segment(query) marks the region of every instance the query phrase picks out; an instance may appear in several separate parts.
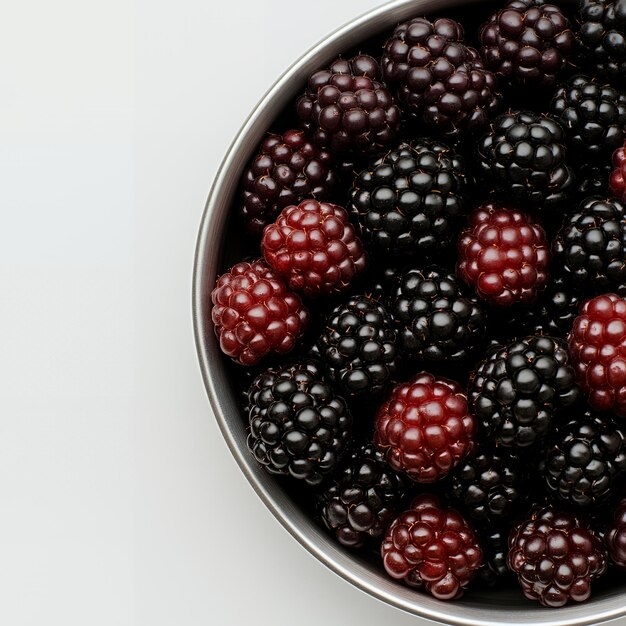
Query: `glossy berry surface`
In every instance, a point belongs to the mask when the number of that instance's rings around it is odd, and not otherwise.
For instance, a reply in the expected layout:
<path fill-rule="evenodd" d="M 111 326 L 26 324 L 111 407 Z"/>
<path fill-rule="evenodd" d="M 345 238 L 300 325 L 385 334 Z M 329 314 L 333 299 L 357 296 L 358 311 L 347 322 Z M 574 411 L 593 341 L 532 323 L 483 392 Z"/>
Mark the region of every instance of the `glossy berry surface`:
<path fill-rule="evenodd" d="M 443 508 L 434 496 L 422 495 L 415 498 L 410 508 L 395 520 L 387 532 L 381 548 L 381 553 L 385 569 L 390 576 L 418 588 L 422 587 L 436 598 L 443 600 L 452 600 L 460 597 L 475 575 L 482 562 L 482 551 L 474 532 L 461 515 L 452 509 Z"/>
<path fill-rule="evenodd" d="M 250 234 L 260 236 L 265 226 L 273 221 L 284 207 L 295 204 L 306 198 L 327 199 L 337 183 L 330 152 L 317 148 L 301 130 L 289 130 L 281 135 L 271 134 L 264 139 L 257 153 L 244 173 L 241 212 L 246 227 Z"/>
<path fill-rule="evenodd" d="M 605 531 L 604 537 L 608 552 L 611 562 L 621 569 L 626 571 L 626 498 L 622 498 L 613 508 L 613 512 Z"/>
<path fill-rule="evenodd" d="M 578 382 L 585 393 L 591 407 L 599 411 L 611 411 L 621 417 L 626 417 L 626 299 L 615 294 L 606 294 L 587 301 L 575 321 L 569 339 L 569 347 Z"/>
<path fill-rule="evenodd" d="M 424 18 L 417 18 L 397 26 L 392 36 L 385 44 L 381 63 L 384 79 L 396 95 L 399 103 L 409 115 L 441 134 L 455 137 L 463 131 L 475 131 L 486 125 L 488 121 L 499 108 L 500 102 L 495 76 L 484 68 L 477 52 L 463 43 L 463 30 L 459 23 L 445 18 L 431 22 Z"/>
<path fill-rule="evenodd" d="M 257 363 L 269 353 L 286 354 L 292 350 L 308 325 L 309 315 L 299 296 L 288 289 L 280 276 L 269 268 L 262 259 L 251 263 L 241 262 L 219 277 L 211 294 L 212 307 L 211 314 L 214 327 L 222 351 L 238 363 L 249 366 Z"/>
<path fill-rule="evenodd" d="M 324 365 L 328 379 L 349 395 L 359 395 L 376 394 L 382 392 L 391 381 L 397 367 L 398 352 L 397 347 L 397 334 L 391 317 L 384 306 L 375 300 L 360 294 L 351 298 L 334 309 L 326 320 L 323 330 L 317 341 L 316 353 Z"/>
<path fill-rule="evenodd" d="M 601 505 L 607 500 L 626 471 L 626 445 L 623 432 L 608 415 L 587 413 L 558 424 L 552 434 L 546 451 L 544 474 L 548 493 L 565 504 L 575 507 L 588 508 Z"/>
<path fill-rule="evenodd" d="M 250 428 L 247 443 L 257 461 L 271 473 L 291 476 L 312 485 L 317 485 L 336 468 L 346 450 L 351 434 L 352 418 L 345 402 L 322 377 L 317 365 L 304 362 L 269 369 L 259 375 L 253 382 L 248 392 L 247 414 Z"/>
<path fill-rule="evenodd" d="M 601 542 L 583 518 L 569 513 L 561 512 L 552 506 L 534 510 L 530 516 L 513 530 L 509 539 L 508 565 L 517 575 L 523 591 L 527 598 L 539 601 L 543 606 L 560 607 L 570 601 L 579 602 L 587 600 L 591 594 L 591 582 L 606 571 L 607 561 L 606 551 Z"/>
<path fill-rule="evenodd" d="M 286 207 L 273 224 L 268 225 L 264 231 L 261 248 L 266 261 L 286 282 L 291 289 L 311 298 L 345 291 L 354 279 L 366 269 L 367 257 L 360 241 L 348 219 L 346 211 L 337 205 L 310 200 L 305 200 L 298 205 Z"/>
<path fill-rule="evenodd" d="M 492 351 L 473 374 L 469 389 L 470 406 L 476 418 L 482 425 L 484 434 L 498 444 L 507 447 L 523 448 L 535 444 L 545 437 L 556 414 L 561 410 L 576 404 L 580 395 L 575 379 L 575 372 L 568 353 L 566 343 L 562 340 L 545 336 L 530 336 Z"/>
<path fill-rule="evenodd" d="M 401 345 L 406 354 L 424 361 L 437 363 L 466 361 L 481 345 L 486 331 L 486 314 L 480 302 L 475 298 L 464 292 L 455 275 L 441 268 L 433 266 L 424 270 L 416 269 L 409 269 L 401 275 L 398 287 L 392 300 L 391 311 L 398 327 Z"/>
<path fill-rule="evenodd" d="M 482 28 L 480 34 L 482 47 L 481 51 L 486 67 L 518 85 L 529 86 L 549 87 L 554 84 L 558 75 L 566 65 L 575 48 L 575 39 L 567 19 L 558 6 L 534 0 L 509 0 L 500 10 L 496 12 Z"/>
<path fill-rule="evenodd" d="M 469 226 L 461 235 L 458 248 L 459 255 L 458 272 L 461 278 L 475 289 L 479 297 L 493 305 L 503 307 L 534 301 L 545 286 L 548 278 L 549 249 L 543 227 L 526 213 L 492 204 L 487 204 L 474 210 L 469 219 Z"/>
<path fill-rule="evenodd" d="M 476 423 L 469 411 L 466 395 L 458 383 L 426 373 L 420 373 L 409 382 L 396 385 L 376 415 L 374 443 L 385 453 L 387 461 L 394 470 L 407 474 L 412 480 L 421 483 L 432 483 L 446 476 L 470 451 L 474 442 Z"/>
<path fill-rule="evenodd" d="M 616 149 L 612 157 L 612 168 L 609 180 L 609 186 L 611 194 L 622 202 L 626 202 L 626 152 L 623 145 L 620 148 Z"/>
<path fill-rule="evenodd" d="M 389 91 L 380 80 L 380 66 L 373 57 L 361 54 L 349 59 L 337 58 L 328 69 L 315 72 L 309 79 L 305 93 L 297 102 L 297 113 L 305 130 L 314 140 L 317 145 L 338 153 L 349 152 L 369 154 L 381 151 L 392 143 L 400 127 L 400 111 Z"/>
<path fill-rule="evenodd" d="M 382 454 L 369 442 L 354 452 L 325 489 L 320 494 L 318 504 L 321 517 L 327 528 L 332 530 L 340 543 L 351 548 L 358 548 L 364 545 L 368 539 L 382 536 L 397 514 L 399 505 L 408 491 L 408 481 L 389 467 Z"/>

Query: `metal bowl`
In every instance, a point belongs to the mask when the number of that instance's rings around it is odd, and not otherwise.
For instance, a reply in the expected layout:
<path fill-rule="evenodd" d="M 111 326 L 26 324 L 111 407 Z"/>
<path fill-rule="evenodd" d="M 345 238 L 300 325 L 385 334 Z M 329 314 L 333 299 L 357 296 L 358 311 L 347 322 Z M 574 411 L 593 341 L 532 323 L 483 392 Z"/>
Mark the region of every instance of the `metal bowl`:
<path fill-rule="evenodd" d="M 305 54 L 271 88 L 248 118 L 230 147 L 213 184 L 203 215 L 196 247 L 193 287 L 193 317 L 197 351 L 207 393 L 223 436 L 241 469 L 257 493 L 281 524 L 312 554 L 333 571 L 360 589 L 385 602 L 413 614 L 447 624 L 472 626 L 538 624 L 549 626 L 569 626 L 600 623 L 626 614 L 626 603 L 619 585 L 609 581 L 598 587 L 592 599 L 584 604 L 557 609 L 545 609 L 523 598 L 519 588 L 485 592 L 469 592 L 458 602 L 443 602 L 389 579 L 379 566 L 344 549 L 316 525 L 301 509 L 277 481 L 258 466 L 246 446 L 246 430 L 238 399 L 230 380 L 228 365 L 220 353 L 210 319 L 210 293 L 226 252 L 225 242 L 229 241 L 229 250 L 237 246 L 237 230 L 228 228 L 228 218 L 242 171 L 266 131 L 278 115 L 302 89 L 310 72 L 326 64 L 339 53 L 392 28 L 396 23 L 417 15 L 449 12 L 463 7 L 464 15 L 473 15 L 478 0 L 396 0 L 371 11 L 336 31 Z"/>

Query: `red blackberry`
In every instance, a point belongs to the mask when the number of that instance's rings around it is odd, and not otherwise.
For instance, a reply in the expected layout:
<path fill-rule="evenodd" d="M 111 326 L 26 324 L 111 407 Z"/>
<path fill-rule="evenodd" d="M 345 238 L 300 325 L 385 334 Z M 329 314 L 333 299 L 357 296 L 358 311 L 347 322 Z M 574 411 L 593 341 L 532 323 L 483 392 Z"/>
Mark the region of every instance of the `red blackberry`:
<path fill-rule="evenodd" d="M 257 153 L 244 173 L 241 213 L 248 232 L 256 236 L 261 235 L 265 226 L 273 221 L 280 211 L 285 207 L 297 203 L 306 198 L 327 199 L 336 182 L 330 153 L 317 147 L 307 139 L 302 130 L 289 130 L 281 135 L 271 134 L 264 139 Z"/>
<path fill-rule="evenodd" d="M 611 194 L 622 202 L 626 202 L 626 153 L 624 145 L 616 150 L 612 156 L 612 162 L 613 168 L 611 171 L 609 181 L 609 186 Z"/>
<path fill-rule="evenodd" d="M 584 201 L 579 208 L 567 218 L 558 233 L 553 245 L 554 259 L 554 266 L 564 277 L 572 288 L 593 295 L 607 291 L 626 292 L 626 209 L 620 201 L 613 199 L 604 199 L 597 197 L 591 197 Z"/>
<path fill-rule="evenodd" d="M 568 21 L 559 8 L 551 4 L 546 4 L 541 0 L 509 0 L 504 7 L 492 15 L 487 23 L 483 25 L 480 35 L 482 45 L 481 52 L 487 68 L 521 86 L 550 87 L 555 83 L 557 76 L 566 66 L 575 46 L 575 38 Z"/>
<path fill-rule="evenodd" d="M 397 26 L 392 36 L 385 44 L 381 63 L 384 79 L 397 96 L 398 102 L 412 117 L 445 135 L 455 137 L 463 130 L 474 131 L 484 126 L 499 107 L 500 101 L 495 76 L 484 68 L 477 52 L 463 43 L 463 31 L 461 25 L 451 19 L 441 19 L 431 22 L 424 18 L 417 18 Z"/>
<path fill-rule="evenodd" d="M 345 210 L 337 205 L 307 199 L 296 206 L 285 207 L 275 222 L 265 228 L 261 248 L 267 263 L 284 278 L 290 288 L 309 297 L 315 297 L 345 291 L 356 277 L 366 269 L 367 258 L 360 240 L 356 235 Z"/>
<path fill-rule="evenodd" d="M 510 536 L 508 562 L 509 566 L 517 575 L 523 591 L 527 598 L 539 601 L 543 606 L 560 607 L 570 601 L 582 602 L 590 597 L 591 583 L 606 571 L 607 555 L 602 543 L 583 518 L 567 513 L 563 513 L 552 507 L 536 508 L 527 519 L 513 530 Z"/>
<path fill-rule="evenodd" d="M 391 317 L 383 305 L 367 296 L 359 295 L 351 298 L 334 309 L 326 321 L 322 333 L 318 339 L 315 350 L 318 357 L 324 364 L 327 378 L 349 395 L 361 395 L 376 394 L 383 391 L 396 371 L 398 355 L 397 346 L 397 334 Z"/>
<path fill-rule="evenodd" d="M 426 373 L 420 373 L 409 382 L 396 385 L 383 405 L 379 409 L 376 417 L 374 443 L 385 453 L 387 461 L 394 470 L 407 474 L 412 480 L 422 483 L 432 483 L 444 477 L 470 452 L 474 442 L 476 423 L 469 411 L 466 396 L 458 383 Z"/>
<path fill-rule="evenodd" d="M 424 270 L 410 269 L 401 275 L 399 285 L 394 295 L 390 309 L 397 323 L 402 348 L 408 356 L 415 357 L 425 361 L 438 363 L 466 361 L 482 344 L 486 328 L 486 318 L 484 310 L 476 298 L 466 296 L 454 275 L 443 269 L 434 266 Z"/>
<path fill-rule="evenodd" d="M 524 213 L 489 203 L 474 210 L 469 217 L 470 226 L 462 233 L 459 243 L 459 255 L 458 272 L 461 278 L 475 289 L 479 297 L 496 306 L 507 307 L 517 303 L 533 302 L 546 285 L 549 254 L 545 232 L 538 222 Z"/>
<path fill-rule="evenodd" d="M 253 365 L 266 355 L 272 353 L 284 354 L 292 350 L 308 324 L 309 316 L 298 295 L 290 291 L 279 276 L 267 266 L 262 259 L 251 263 L 241 262 L 219 277 L 211 294 L 213 307 L 211 313 L 215 331 L 223 352 L 242 365 Z"/>
<path fill-rule="evenodd" d="M 626 76 L 626 4 L 621 0 L 580 0 L 580 22 L 579 37 L 583 59 L 592 69 L 594 74 L 605 76 L 610 82 L 622 87 Z"/>
<path fill-rule="evenodd" d="M 572 171 L 565 161 L 565 134 L 559 122 L 551 116 L 527 111 L 511 111 L 501 115 L 493 121 L 488 132 L 479 140 L 477 152 L 479 170 L 486 188 L 499 194 L 509 202 L 513 200 L 526 208 L 550 210 L 560 208 L 566 204 L 573 190 L 574 180 Z"/>
<path fill-rule="evenodd" d="M 364 241 L 374 253 L 401 260 L 416 257 L 422 258 L 440 254 L 442 246 L 450 246 L 455 237 L 464 206 L 467 183 L 464 164 L 461 158 L 442 143 L 422 138 L 412 144 L 402 144 L 382 157 L 376 160 L 355 179 L 351 193 L 350 210 L 356 217 Z"/>
<path fill-rule="evenodd" d="M 348 547 L 358 548 L 364 545 L 368 539 L 382 536 L 396 515 L 398 507 L 408 490 L 408 481 L 388 467 L 383 455 L 370 444 L 366 444 L 354 452 L 331 482 L 320 494 L 318 504 L 322 519 L 327 528 L 333 531 L 339 542 Z"/>
<path fill-rule="evenodd" d="M 525 447 L 536 443 L 546 435 L 555 414 L 562 409 L 575 405 L 580 396 L 575 380 L 575 375 L 564 341 L 546 336 L 531 336 L 492 351 L 472 375 L 469 391 L 470 405 L 473 413 L 481 423 L 486 435 L 499 444 L 508 447 Z"/>
<path fill-rule="evenodd" d="M 388 530 L 381 548 L 381 553 L 386 571 L 393 578 L 402 580 L 410 586 L 421 587 L 440 600 L 450 600 L 458 598 L 474 577 L 482 562 L 482 550 L 473 531 L 461 515 L 452 509 L 443 508 L 435 496 L 421 495 L 414 500 L 410 508 L 396 519 Z"/>
<path fill-rule="evenodd" d="M 621 569 L 626 569 L 626 498 L 622 498 L 614 508 L 614 513 L 605 531 L 604 538 L 608 551 L 609 556 L 612 562 Z"/>
<path fill-rule="evenodd" d="M 550 111 L 561 124 L 566 133 L 568 146 L 568 158 L 585 174 L 586 165 L 592 163 L 603 163 L 615 149 L 622 145 L 625 137 L 624 128 L 626 124 L 626 97 L 611 86 L 579 73 L 559 87 L 551 103 Z"/>
<path fill-rule="evenodd" d="M 267 369 L 254 380 L 249 390 L 247 411 L 250 429 L 247 444 L 258 462 L 272 474 L 289 475 L 315 486 L 335 470 L 345 451 L 351 435 L 352 419 L 345 402 L 322 377 L 317 366 L 312 363 L 304 362 Z"/>
<path fill-rule="evenodd" d="M 353 152 L 368 154 L 379 152 L 393 143 L 400 126 L 400 112 L 388 90 L 380 80 L 380 68 L 378 62 L 370 56 L 361 54 L 349 59 L 337 58 L 328 69 L 315 72 L 309 79 L 305 94 L 297 100 L 297 113 L 305 129 L 318 145 L 338 153 Z"/>
<path fill-rule="evenodd" d="M 612 411 L 620 417 L 626 417 L 626 299 L 613 294 L 606 294 L 587 301 L 583 306 L 580 314 L 574 322 L 569 338 L 569 348 L 579 384 L 587 395 L 590 406 L 599 411 Z"/>
<path fill-rule="evenodd" d="M 548 493 L 567 505 L 581 507 L 595 507 L 604 503 L 610 495 L 618 480 L 626 470 L 626 446 L 623 433 L 607 415 L 594 415 L 589 412 L 558 424 L 550 437 L 551 441 L 546 451 L 544 474 Z"/>

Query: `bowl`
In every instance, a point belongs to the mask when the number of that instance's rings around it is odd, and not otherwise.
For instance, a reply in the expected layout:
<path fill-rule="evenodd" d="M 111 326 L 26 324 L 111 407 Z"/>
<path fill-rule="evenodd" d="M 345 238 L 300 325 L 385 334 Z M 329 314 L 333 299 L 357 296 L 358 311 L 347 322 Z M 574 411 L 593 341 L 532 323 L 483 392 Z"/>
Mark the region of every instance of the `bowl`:
<path fill-rule="evenodd" d="M 495 591 L 470 591 L 458 602 L 443 602 L 389 579 L 380 566 L 343 548 L 306 514 L 278 481 L 259 466 L 246 447 L 246 427 L 242 418 L 239 398 L 232 381 L 231 368 L 219 350 L 210 319 L 210 293 L 216 278 L 229 259 L 234 260 L 238 239 L 235 225 L 229 218 L 243 168 L 253 154 L 265 132 L 276 118 L 303 88 L 310 73 L 324 66 L 339 53 L 393 28 L 397 23 L 415 16 L 433 14 L 459 16 L 462 21 L 476 19 L 476 4 L 489 5 L 477 0 L 395 0 L 369 12 L 331 34 L 292 65 L 265 95 L 246 121 L 231 145 L 216 176 L 207 201 L 198 234 L 193 275 L 193 317 L 197 352 L 206 390 L 220 429 L 237 463 L 256 492 L 280 523 L 313 555 L 338 575 L 370 595 L 407 612 L 442 623 L 467 626 L 510 625 L 532 624 L 550 626 L 569 626 L 595 624 L 626 615 L 626 603 L 619 584 L 609 582 L 597 586 L 591 599 L 585 603 L 558 609 L 543 608 L 525 598 L 517 587 Z"/>

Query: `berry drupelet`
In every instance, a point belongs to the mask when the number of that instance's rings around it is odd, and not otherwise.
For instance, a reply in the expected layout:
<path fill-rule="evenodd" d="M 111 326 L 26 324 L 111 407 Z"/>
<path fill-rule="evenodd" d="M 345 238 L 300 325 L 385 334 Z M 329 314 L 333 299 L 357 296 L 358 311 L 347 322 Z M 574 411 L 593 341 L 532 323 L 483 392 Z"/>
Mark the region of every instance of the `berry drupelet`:
<path fill-rule="evenodd" d="M 312 137 L 317 145 L 337 153 L 352 152 L 363 154 L 370 154 L 382 151 L 393 142 L 400 127 L 400 111 L 388 90 L 380 80 L 380 68 L 378 62 L 370 56 L 361 54 L 349 59 L 339 58 L 332 63 L 328 69 L 315 72 L 309 79 L 305 94 L 298 99 L 296 106 L 298 115 L 306 132 Z"/>
<path fill-rule="evenodd" d="M 626 121 L 626 97 L 611 86 L 579 73 L 571 78 L 559 87 L 551 103 L 550 111 L 563 127 L 567 138 L 568 157 L 584 175 L 587 164 L 602 164 L 624 142 Z"/>
<path fill-rule="evenodd" d="M 376 417 L 374 442 L 385 454 L 387 461 L 394 470 L 407 474 L 412 480 L 421 483 L 432 483 L 446 476 L 472 449 L 476 430 L 476 421 L 469 411 L 466 396 L 458 383 L 426 373 L 420 373 L 409 382 L 396 385 L 385 402 L 379 409 Z"/>
<path fill-rule="evenodd" d="M 273 474 L 288 475 L 315 486 L 335 470 L 347 447 L 351 434 L 352 419 L 345 402 L 322 377 L 317 366 L 309 361 L 267 369 L 256 378 L 249 389 L 247 410 L 250 428 L 247 444 L 257 461 Z"/>
<path fill-rule="evenodd" d="M 473 373 L 469 391 L 470 405 L 473 413 L 482 425 L 485 434 L 500 445 L 520 448 L 532 445 L 539 441 L 546 435 L 555 414 L 562 409 L 575 405 L 581 395 L 575 381 L 575 373 L 564 341 L 546 336 L 531 336 L 492 351 Z"/>
<path fill-rule="evenodd" d="M 609 185 L 611 194 L 622 202 L 626 202 L 626 151 L 623 145 L 616 150 L 612 156 L 612 167 L 610 172 Z"/>
<path fill-rule="evenodd" d="M 566 151 L 564 130 L 558 121 L 551 116 L 527 111 L 509 111 L 496 118 L 490 126 L 490 130 L 479 140 L 477 150 L 479 171 L 487 188 L 502 195 L 508 201 L 513 200 L 525 208 L 548 210 L 558 209 L 566 204 L 574 186 L 574 177 L 571 169 L 565 161 Z"/>
<path fill-rule="evenodd" d="M 604 537 L 605 542 L 611 562 L 621 569 L 626 571 L 626 498 L 622 498 L 614 508 L 613 514 L 605 530 Z"/>
<path fill-rule="evenodd" d="M 513 530 L 509 539 L 508 565 L 517 575 L 523 591 L 527 598 L 539 601 L 543 606 L 560 607 L 571 601 L 580 602 L 588 599 L 591 593 L 591 582 L 605 572 L 607 564 L 607 555 L 602 543 L 582 517 L 559 511 L 553 507 L 536 508 L 528 518 Z"/>
<path fill-rule="evenodd" d="M 219 277 L 211 294 L 212 306 L 211 314 L 214 327 L 222 351 L 238 363 L 249 366 L 257 363 L 265 356 L 271 353 L 285 354 L 292 350 L 308 325 L 309 315 L 299 296 L 288 289 L 280 276 L 269 268 L 262 259 L 251 263 L 241 262 Z"/>
<path fill-rule="evenodd" d="M 482 56 L 488 69 L 520 86 L 551 87 L 555 82 L 558 75 L 566 66 L 575 48 L 575 38 L 570 28 L 568 20 L 557 6 L 544 3 L 540 0 L 509 0 L 504 7 L 491 16 L 489 20 L 482 28 L 480 34 Z"/>
<path fill-rule="evenodd" d="M 584 201 L 579 208 L 566 218 L 553 243 L 553 266 L 563 275 L 571 289 L 593 295 L 608 291 L 626 292 L 626 208 L 619 200 L 591 197 Z"/>
<path fill-rule="evenodd" d="M 450 600 L 460 597 L 481 566 L 483 555 L 475 534 L 461 515 L 452 509 L 443 508 L 436 497 L 426 495 L 416 497 L 410 508 L 395 520 L 387 532 L 381 548 L 384 567 L 390 576 L 414 587 L 423 588 L 437 599 Z"/>
<path fill-rule="evenodd" d="M 336 180 L 330 153 L 315 146 L 301 130 L 289 130 L 281 135 L 271 134 L 263 140 L 257 153 L 244 173 L 241 212 L 247 231 L 254 236 L 260 236 L 265 226 L 273 221 L 284 207 L 295 204 L 307 198 L 326 200 L 336 185 Z"/>
<path fill-rule="evenodd" d="M 592 414 L 589 412 L 558 424 L 552 434 L 546 452 L 544 473 L 548 494 L 569 506 L 588 508 L 603 504 L 609 497 L 619 478 L 623 476 L 626 470 L 626 446 L 623 433 L 606 414 Z"/>
<path fill-rule="evenodd" d="M 369 539 L 381 537 L 398 512 L 398 507 L 408 491 L 408 481 L 389 467 L 385 461 L 383 454 L 369 442 L 354 452 L 325 489 L 319 495 L 318 505 L 321 518 L 328 529 L 333 531 L 339 542 L 350 548 L 361 548 Z"/>
<path fill-rule="evenodd" d="M 337 205 L 306 199 L 297 206 L 285 207 L 275 222 L 265 228 L 261 248 L 268 265 L 284 278 L 290 288 L 312 298 L 345 291 L 356 277 L 366 269 L 367 257 L 345 210 Z"/>
<path fill-rule="evenodd" d="M 611 411 L 621 417 L 626 417 L 626 299 L 615 294 L 606 294 L 587 301 L 583 306 L 580 314 L 575 320 L 569 338 L 569 346 L 572 362 L 581 388 L 586 395 L 591 407 L 599 411 Z"/>
<path fill-rule="evenodd" d="M 364 295 L 357 295 L 336 307 L 329 316 L 315 347 L 316 355 L 324 365 L 328 379 L 348 394 L 365 396 L 382 392 L 390 382 L 396 370 L 398 357 L 397 342 L 397 333 L 394 327 L 393 320 L 383 305 L 375 300 Z"/>
<path fill-rule="evenodd" d="M 362 238 L 374 254 L 400 260 L 439 254 L 442 246 L 450 246 L 455 238 L 460 219 L 463 213 L 467 183 L 464 161 L 443 143 L 427 139 L 420 139 L 411 144 L 402 144 L 375 161 L 355 178 L 351 193 L 350 211 L 359 223 Z"/>
<path fill-rule="evenodd" d="M 397 26 L 393 34 L 384 47 L 381 65 L 384 79 L 396 95 L 399 103 L 411 117 L 443 135 L 456 138 L 462 131 L 475 131 L 485 126 L 501 104 L 495 76 L 484 68 L 477 51 L 463 44 L 463 31 L 461 25 L 451 19 L 438 19 L 434 23 L 424 18 L 417 18 Z"/>
<path fill-rule="evenodd" d="M 502 207 L 493 202 L 474 209 L 469 218 L 469 226 L 461 235 L 458 247 L 458 273 L 463 280 L 475 289 L 479 297 L 495 306 L 508 307 L 514 304 L 533 302 L 546 285 L 548 277 L 549 252 L 545 232 L 540 224 L 526 213 Z"/>
<path fill-rule="evenodd" d="M 486 316 L 483 308 L 477 299 L 465 294 L 455 275 L 435 266 L 423 270 L 411 269 L 402 274 L 390 308 L 397 325 L 402 349 L 409 357 L 416 357 L 426 362 L 441 363 L 466 361 L 481 345 L 486 331 Z"/>

